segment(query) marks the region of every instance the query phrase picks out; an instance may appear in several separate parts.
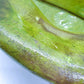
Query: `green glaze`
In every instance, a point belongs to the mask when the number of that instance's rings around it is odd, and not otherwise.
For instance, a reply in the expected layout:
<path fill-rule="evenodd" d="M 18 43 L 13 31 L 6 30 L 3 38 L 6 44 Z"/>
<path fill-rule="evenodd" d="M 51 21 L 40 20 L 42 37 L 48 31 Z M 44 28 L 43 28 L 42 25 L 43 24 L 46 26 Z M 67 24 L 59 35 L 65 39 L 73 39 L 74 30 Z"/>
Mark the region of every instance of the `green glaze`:
<path fill-rule="evenodd" d="M 41 1 L 45 1 L 55 5 L 64 9 L 75 14 L 76 15 L 84 19 L 84 0 L 38 0 Z"/>
<path fill-rule="evenodd" d="M 67 12 L 52 6 L 44 3 L 42 2 L 38 2 L 35 0 L 4 0 L 0 0 L 0 47 L 3 49 L 13 57 L 26 67 L 31 70 L 35 72 L 42 77 L 54 82 L 54 83 L 61 84 L 84 84 L 84 46 L 83 29 L 83 20 L 79 18 L 78 17 L 68 13 Z M 64 31 L 64 27 L 58 26 L 55 23 L 54 18 L 48 17 L 50 16 L 54 17 L 55 14 L 59 16 L 60 17 L 58 14 L 61 10 L 66 16 L 66 23 L 68 23 L 69 22 L 68 17 L 69 15 L 76 18 L 77 22 L 80 23 L 80 24 L 75 23 L 69 18 L 72 23 L 72 26 L 71 31 L 65 32 L 68 30 Z M 73 24 L 77 24 L 81 28 L 80 31 L 76 31 L 75 25 Z M 2 2 L 5 5 L 1 5 Z M 55 17 L 55 19 L 56 19 L 58 20 L 59 19 Z M 45 8 L 44 10 L 42 7 L 42 6 Z M 52 12 L 48 11 L 51 10 Z M 46 14 L 49 13 L 49 15 Z M 54 29 L 55 31 L 52 30 Z"/>
<path fill-rule="evenodd" d="M 84 20 L 81 19 L 72 14 L 68 13 L 68 12 L 54 6 L 52 6 L 48 4 L 46 6 L 46 3 L 42 3 L 37 0 L 33 0 L 35 4 L 38 8 L 43 14 L 50 22 L 52 24 L 55 26 L 57 27 L 55 28 L 59 28 L 66 31 L 74 33 L 84 33 L 84 27 L 83 29 L 84 25 Z"/>

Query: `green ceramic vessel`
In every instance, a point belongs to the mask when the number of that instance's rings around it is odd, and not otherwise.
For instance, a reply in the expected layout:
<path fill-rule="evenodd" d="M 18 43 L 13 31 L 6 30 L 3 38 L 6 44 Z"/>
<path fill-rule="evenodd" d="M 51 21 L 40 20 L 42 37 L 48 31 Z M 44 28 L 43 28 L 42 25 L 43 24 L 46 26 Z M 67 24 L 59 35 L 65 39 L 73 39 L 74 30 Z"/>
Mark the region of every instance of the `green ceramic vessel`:
<path fill-rule="evenodd" d="M 66 5 L 61 8 L 59 8 L 58 6 L 52 5 L 53 3 L 49 0 L 50 2 L 48 3 L 44 1 L 38 0 L 0 0 L 0 47 L 6 51 L 9 55 L 16 59 L 16 60 L 22 64 L 27 68 L 34 72 L 38 75 L 54 83 L 59 84 L 84 84 L 84 24 L 83 15 L 79 15 L 81 14 L 77 13 L 80 12 L 80 6 L 77 3 L 78 0 L 76 0 L 74 2 L 79 8 L 77 9 L 78 11 L 79 12 L 75 12 L 72 8 L 66 10 L 62 9 L 63 7 L 67 8 L 72 5 L 67 5 L 68 1 L 71 1 L 72 3 L 72 0 L 65 0 L 62 2 Z M 55 2 L 56 4 L 56 0 L 53 0 L 51 1 Z M 84 4 L 83 1 L 80 4 Z M 67 12 L 70 11 L 74 13 Z M 61 0 L 57 0 L 58 1 L 63 1 Z M 63 3 L 59 3 L 60 5 Z"/>

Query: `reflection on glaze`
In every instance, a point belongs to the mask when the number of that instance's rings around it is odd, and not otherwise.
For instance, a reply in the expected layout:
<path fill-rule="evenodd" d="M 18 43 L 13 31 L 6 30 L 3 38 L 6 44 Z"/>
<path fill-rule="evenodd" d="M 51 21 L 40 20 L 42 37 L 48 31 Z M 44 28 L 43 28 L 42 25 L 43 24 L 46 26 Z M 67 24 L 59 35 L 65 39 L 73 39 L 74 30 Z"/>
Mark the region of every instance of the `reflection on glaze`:
<path fill-rule="evenodd" d="M 38 22 L 42 25 L 44 29 L 51 33 L 56 35 L 64 39 L 75 39 L 76 41 L 76 39 L 80 40 L 84 40 L 84 37 L 83 39 L 84 35 L 82 34 L 75 34 L 63 31 L 58 29 L 59 28 L 54 27 L 51 25 L 47 23 L 43 20 L 40 18 Z"/>
<path fill-rule="evenodd" d="M 36 21 L 39 21 L 40 18 L 37 16 L 35 17 Z"/>
<path fill-rule="evenodd" d="M 82 25 L 78 23 L 79 25 L 77 25 L 77 22 L 80 20 L 79 18 L 77 18 L 76 16 L 69 15 L 69 14 L 61 11 L 57 13 L 56 14 L 54 18 L 54 20 L 55 20 L 57 27 L 61 28 L 62 29 L 67 31 L 75 31 L 76 29 L 78 29 L 78 26 L 80 28 L 82 27 Z M 77 26 L 76 25 L 77 25 Z"/>
<path fill-rule="evenodd" d="M 84 25 L 84 20 L 75 16 L 72 14 L 71 14 L 68 12 L 54 6 L 48 5 L 50 4 L 46 5 L 45 3 L 41 3 L 37 0 L 33 0 L 34 3 L 42 13 L 47 19 L 49 22 L 58 28 L 62 30 L 63 30 L 73 33 L 78 34 L 82 34 L 80 33 L 84 34 L 84 27 L 83 29 Z"/>

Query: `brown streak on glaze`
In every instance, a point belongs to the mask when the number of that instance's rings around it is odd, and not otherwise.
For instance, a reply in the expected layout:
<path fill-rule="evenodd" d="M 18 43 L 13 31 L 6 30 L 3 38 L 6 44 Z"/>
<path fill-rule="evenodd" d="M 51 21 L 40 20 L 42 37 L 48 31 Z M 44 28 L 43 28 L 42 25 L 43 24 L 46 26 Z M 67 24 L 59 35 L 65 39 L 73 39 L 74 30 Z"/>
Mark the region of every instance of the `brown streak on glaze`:
<path fill-rule="evenodd" d="M 58 29 L 58 28 L 55 28 L 44 21 L 43 19 L 40 18 L 38 22 L 39 24 L 41 24 L 43 28 L 48 32 L 58 36 L 64 39 L 83 40 L 84 41 L 84 34 L 74 34 L 69 32 L 71 32 L 63 31 L 64 30 Z M 55 31 L 53 32 L 48 29 L 50 28 Z M 46 27 L 46 26 L 48 26 Z M 46 25 L 45 24 L 46 24 Z M 48 28 L 47 27 L 48 27 Z"/>
<path fill-rule="evenodd" d="M 68 12 L 69 13 L 76 16 L 77 17 L 82 19 L 83 21 L 84 19 L 84 18 L 79 15 L 68 10 L 56 5 L 45 0 L 37 0 L 42 2 L 50 5 L 58 8 Z M 80 2 L 79 1 L 79 3 L 80 3 Z"/>

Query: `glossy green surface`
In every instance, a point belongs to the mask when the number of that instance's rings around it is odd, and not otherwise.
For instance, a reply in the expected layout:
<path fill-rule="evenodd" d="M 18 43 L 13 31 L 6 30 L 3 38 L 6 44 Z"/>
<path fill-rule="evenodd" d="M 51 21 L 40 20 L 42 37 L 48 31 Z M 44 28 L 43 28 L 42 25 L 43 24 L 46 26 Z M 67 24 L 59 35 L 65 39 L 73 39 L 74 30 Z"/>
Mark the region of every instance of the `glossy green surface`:
<path fill-rule="evenodd" d="M 41 2 L 37 2 L 36 0 L 4 0 L 0 0 L 0 47 L 2 48 L 8 53 L 12 56 L 29 69 L 35 72 L 42 77 L 54 82 L 58 84 L 84 84 L 84 41 L 83 34 L 74 34 L 78 32 L 77 31 L 75 32 L 76 29 L 73 30 L 72 28 L 71 33 L 59 29 L 63 28 L 65 27 L 56 26 L 58 25 L 54 23 L 56 22 L 50 17 L 48 16 L 53 16 L 54 18 L 54 14 L 56 14 L 60 17 L 58 13 L 60 13 L 62 10 L 52 6 Z M 77 25 L 82 25 L 80 30 L 82 29 L 83 32 L 83 20 L 75 16 L 76 20 L 77 19 L 78 24 Z M 74 16 L 64 11 L 63 12 L 67 16 L 66 18 L 67 20 L 66 21 L 68 24 L 68 17 L 69 15 L 73 17 L 75 17 Z M 73 24 L 72 25 L 72 27 L 75 28 L 75 25 Z M 71 18 L 70 20 L 71 22 L 74 23 Z M 5 5 L 1 5 L 2 2 Z M 42 6 L 44 6 L 45 9 L 44 10 Z M 59 19 L 55 17 L 57 20 Z M 52 12 L 48 11 L 51 10 Z M 56 8 L 57 9 L 57 13 L 56 10 Z M 46 14 L 48 13 L 49 15 Z M 73 35 L 72 33 L 73 31 Z"/>
<path fill-rule="evenodd" d="M 42 1 L 46 1 L 55 5 L 57 5 L 57 6 L 62 8 L 80 17 L 84 19 L 84 0 L 39 0 Z"/>
<path fill-rule="evenodd" d="M 52 24 L 55 26 L 57 26 L 55 27 L 69 32 L 76 33 L 83 33 L 84 35 L 84 27 L 83 29 L 84 25 L 84 20 L 80 18 L 75 16 L 76 15 L 71 14 L 64 10 L 57 7 L 51 5 L 47 3 L 43 3 L 43 5 L 41 1 L 40 3 L 38 0 L 33 0 L 38 8 L 43 14 L 50 22 Z M 52 0 L 50 1 L 53 2 Z"/>

